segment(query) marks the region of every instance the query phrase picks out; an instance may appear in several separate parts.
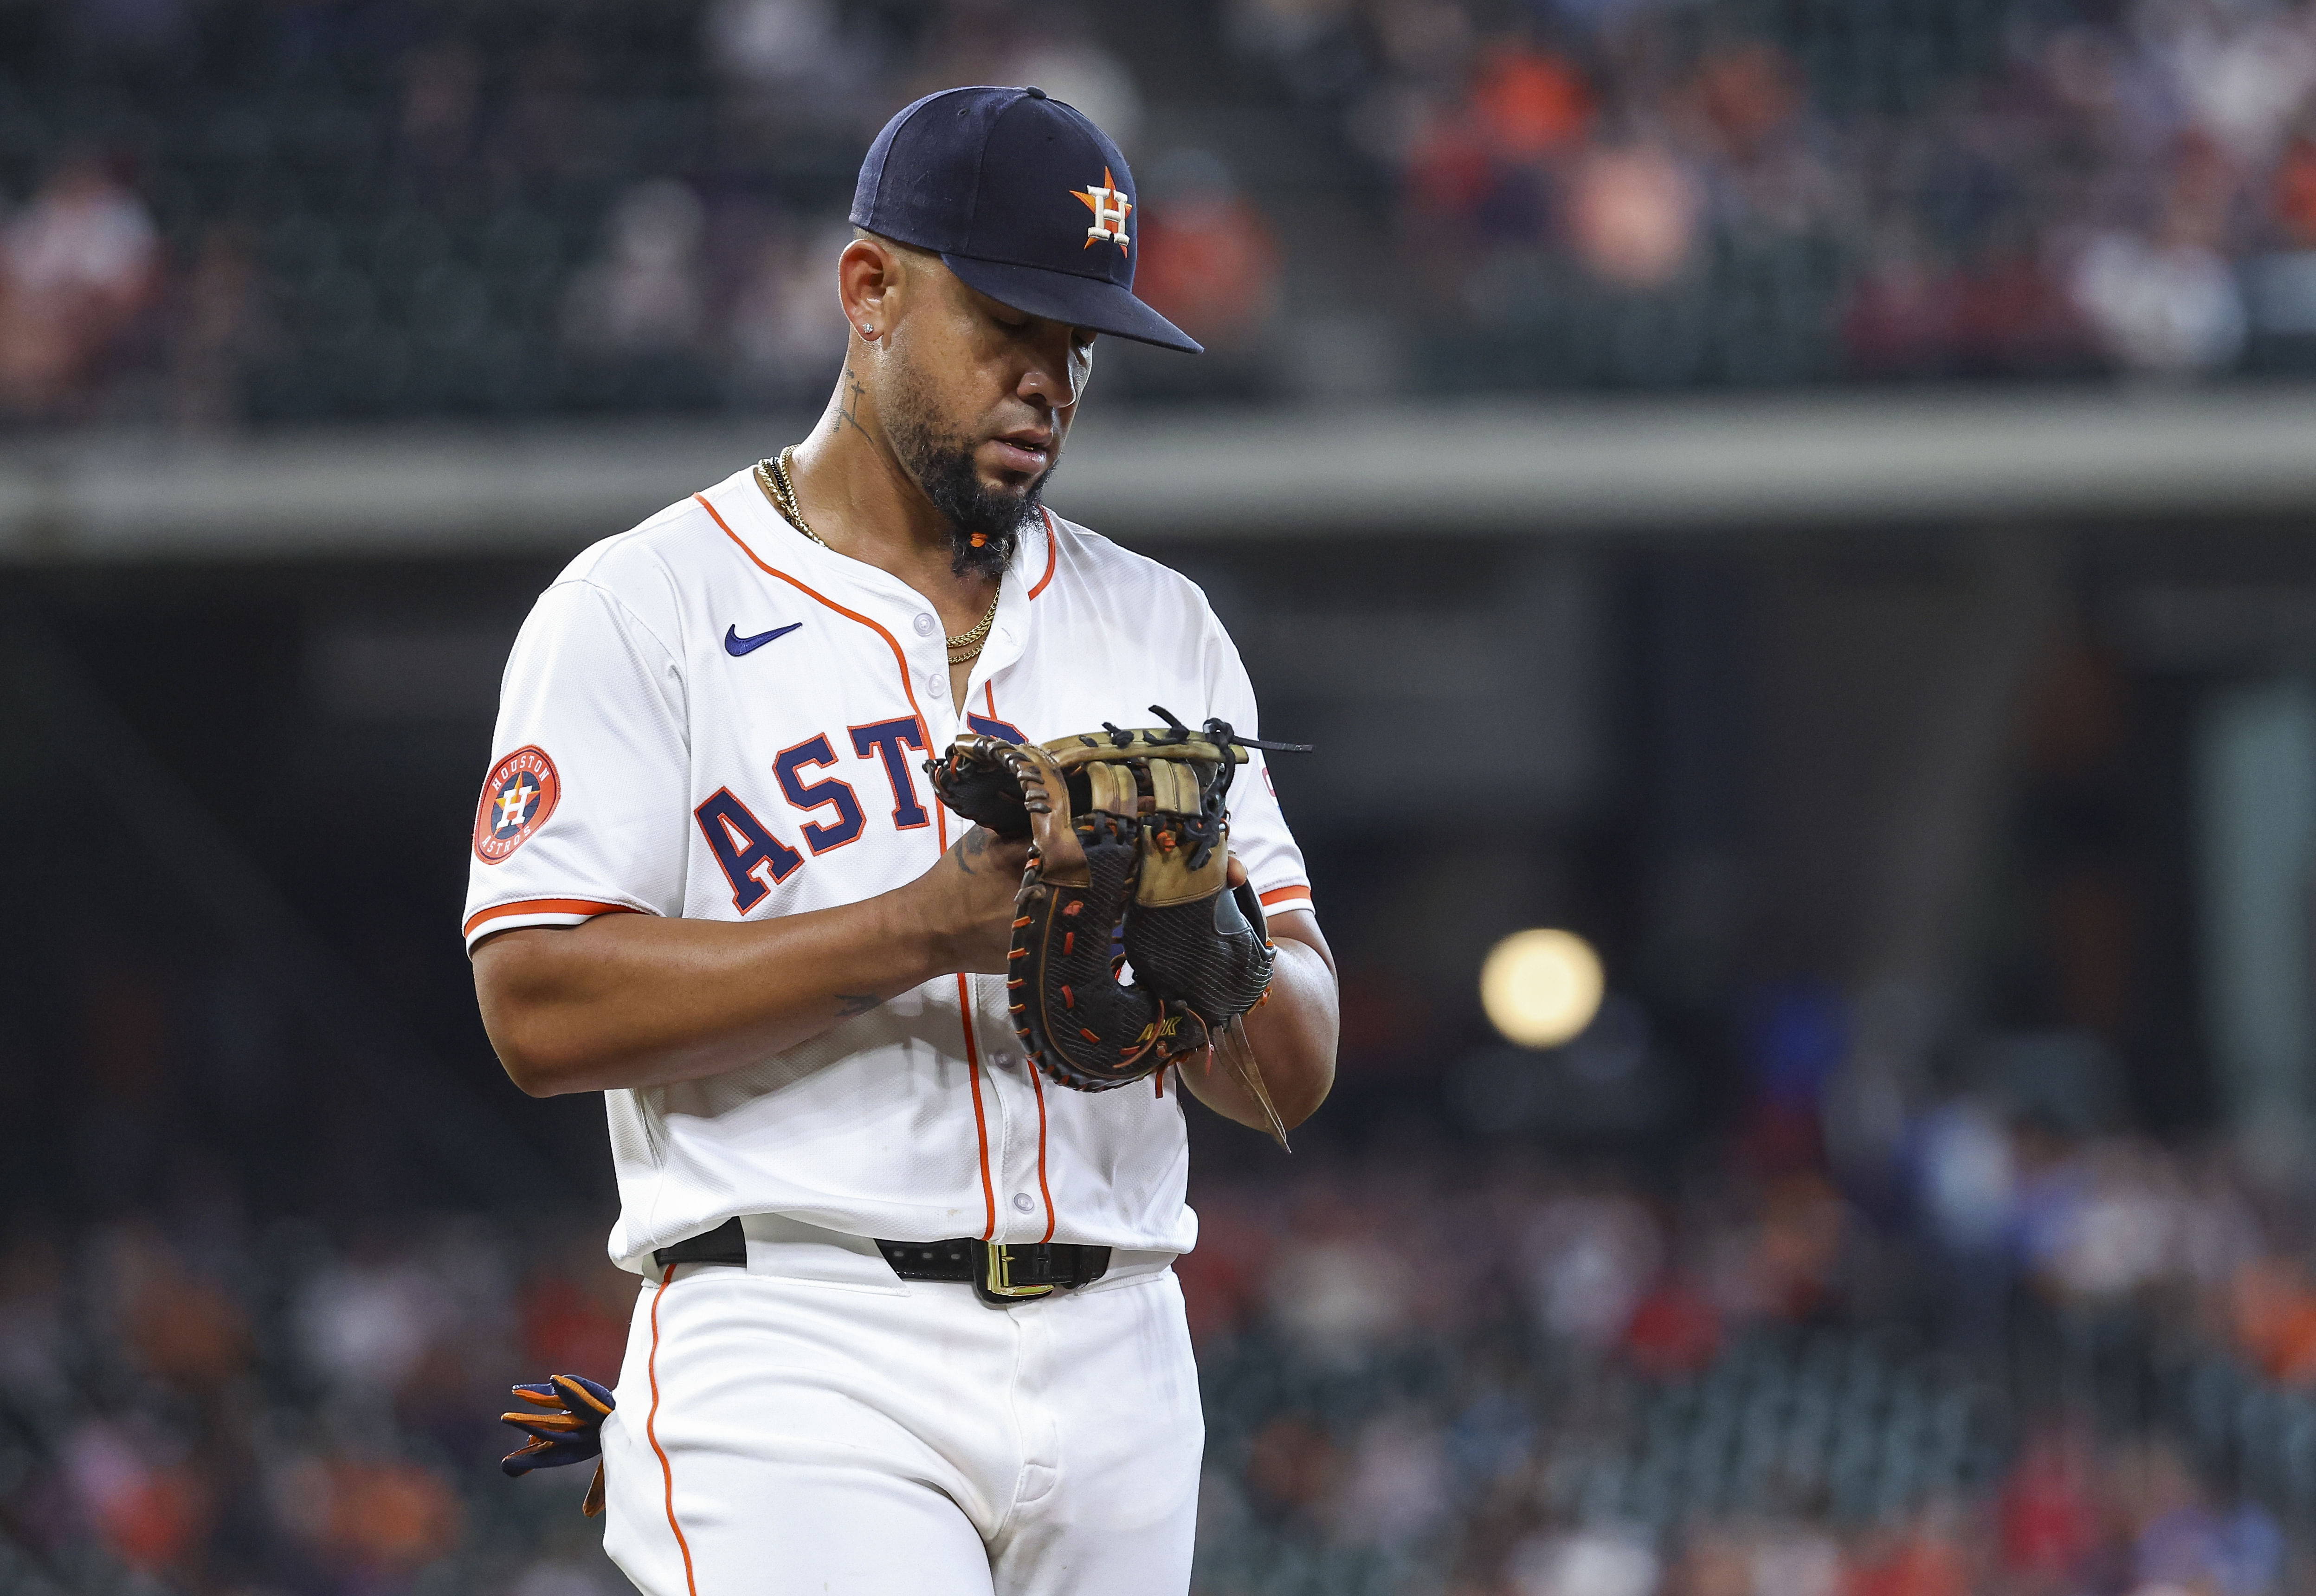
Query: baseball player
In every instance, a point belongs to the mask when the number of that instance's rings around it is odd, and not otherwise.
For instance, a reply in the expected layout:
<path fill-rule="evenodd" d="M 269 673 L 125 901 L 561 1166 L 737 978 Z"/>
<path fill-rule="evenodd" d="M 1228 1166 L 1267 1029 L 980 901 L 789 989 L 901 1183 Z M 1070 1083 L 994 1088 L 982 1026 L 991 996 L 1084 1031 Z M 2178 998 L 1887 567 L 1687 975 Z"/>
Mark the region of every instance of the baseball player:
<path fill-rule="evenodd" d="M 892 119 L 863 163 L 835 285 L 851 328 L 834 397 L 809 437 L 582 553 L 540 598 L 514 646 L 477 821 L 465 923 L 485 1024 L 511 1077 L 529 1093 L 603 1092 L 621 1201 L 610 1253 L 645 1279 L 615 1391 L 565 1380 L 530 1391 L 567 1453 L 602 1451 L 609 1555 L 650 1596 L 1185 1592 L 1204 1428 L 1173 1258 L 1192 1246 L 1182 1090 L 1249 1127 L 1271 1123 L 1258 1084 L 1198 1055 L 1155 1053 L 1118 1090 L 1072 1090 L 1021 1027 L 1016 893 L 1036 897 L 1032 843 L 969 824 L 944 805 L 927 763 L 976 736 L 1029 771 L 1020 745 L 1178 715 L 1143 745 L 1156 761 L 1201 727 L 1245 751 L 1227 789 L 1228 881 L 1190 955 L 1236 961 L 1218 980 L 1261 997 L 1234 1025 L 1284 1125 L 1310 1114 L 1332 1083 L 1338 995 L 1302 860 L 1269 784 L 1245 670 L 1196 586 L 1041 506 L 1103 334 L 1196 353 L 1198 346 L 1131 293 L 1140 216 L 1127 162 L 1087 117 L 1033 88 L 967 87 L 927 96 Z M 1132 778 L 1112 794 L 1108 836 L 1134 835 Z M 1070 834 L 1048 830 L 1034 857 L 1050 886 Z M 1109 1057 L 1173 1032 L 1179 1004 Z M 1077 923 L 1045 904 L 1064 952 Z"/>

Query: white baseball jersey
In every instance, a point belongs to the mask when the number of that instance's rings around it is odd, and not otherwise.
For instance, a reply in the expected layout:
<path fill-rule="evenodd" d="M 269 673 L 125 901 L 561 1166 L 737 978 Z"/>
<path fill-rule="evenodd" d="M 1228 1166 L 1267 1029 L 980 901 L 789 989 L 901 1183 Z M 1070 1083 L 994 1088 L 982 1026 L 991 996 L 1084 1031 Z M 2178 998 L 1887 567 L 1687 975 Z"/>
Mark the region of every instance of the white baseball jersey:
<path fill-rule="evenodd" d="M 943 628 L 932 606 L 895 576 L 815 544 L 789 525 L 745 469 L 582 554 L 543 594 L 520 633 L 503 679 L 493 768 L 478 805 L 465 930 L 469 945 L 495 932 L 625 912 L 738 922 L 851 904 L 902 886 L 931 868 L 964 824 L 938 802 L 921 762 L 973 730 L 1033 743 L 1100 727 L 1151 725 L 1154 702 L 1194 726 L 1213 715 L 1255 733 L 1255 698 L 1235 649 L 1193 583 L 1050 513 L 1024 532 L 963 707 L 951 703 Z M 998 976 L 950 975 L 928 983 L 796 1048 L 710 1078 L 605 1093 L 622 1208 L 610 1252 L 640 1273 L 653 1251 L 742 1214 L 777 1213 L 846 1235 L 906 1240 L 1059 1241 L 1180 1253 L 1195 1242 L 1179 1087 L 1169 1076 L 1095 1095 L 1052 1086 L 1024 1064 Z M 1307 907 L 1305 869 L 1257 752 L 1230 791 L 1231 842 L 1266 905 Z"/>

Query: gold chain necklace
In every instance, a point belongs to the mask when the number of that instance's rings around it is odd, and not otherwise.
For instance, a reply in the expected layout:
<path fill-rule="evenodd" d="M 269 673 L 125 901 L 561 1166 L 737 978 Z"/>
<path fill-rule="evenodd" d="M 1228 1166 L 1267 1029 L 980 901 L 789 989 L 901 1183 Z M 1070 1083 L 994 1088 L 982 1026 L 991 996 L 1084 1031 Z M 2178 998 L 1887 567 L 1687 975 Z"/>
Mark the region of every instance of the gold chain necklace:
<path fill-rule="evenodd" d="M 779 512 L 808 539 L 824 548 L 830 547 L 809 526 L 803 516 L 795 495 L 789 472 L 793 453 L 792 446 L 783 450 L 779 459 L 761 459 L 753 468 L 760 486 Z"/>
<path fill-rule="evenodd" d="M 949 663 L 952 665 L 966 664 L 976 659 L 984 647 L 986 638 L 996 615 L 1002 590 L 1002 584 L 993 594 L 989 607 L 978 623 L 962 635 L 945 635 Z"/>
<path fill-rule="evenodd" d="M 785 447 L 777 459 L 761 459 L 753 469 L 760 486 L 779 511 L 802 535 L 824 548 L 831 547 L 810 528 L 802 513 L 794 490 L 791 474 L 794 446 Z M 1002 576 L 985 613 L 976 625 L 961 635 L 944 635 L 949 664 L 954 666 L 972 663 L 982 652 L 996 615 L 1002 593 Z"/>

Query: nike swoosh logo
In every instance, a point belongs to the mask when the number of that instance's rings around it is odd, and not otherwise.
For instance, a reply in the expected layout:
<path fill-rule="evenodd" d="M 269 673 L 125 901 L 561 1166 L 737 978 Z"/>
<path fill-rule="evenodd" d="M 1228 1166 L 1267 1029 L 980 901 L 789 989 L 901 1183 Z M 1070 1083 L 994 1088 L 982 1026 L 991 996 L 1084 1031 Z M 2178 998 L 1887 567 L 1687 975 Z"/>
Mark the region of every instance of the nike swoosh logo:
<path fill-rule="evenodd" d="M 727 653 L 734 657 L 740 657 L 766 644 L 798 629 L 803 623 L 797 622 L 744 638 L 736 635 L 736 625 L 728 627 L 724 645 Z"/>

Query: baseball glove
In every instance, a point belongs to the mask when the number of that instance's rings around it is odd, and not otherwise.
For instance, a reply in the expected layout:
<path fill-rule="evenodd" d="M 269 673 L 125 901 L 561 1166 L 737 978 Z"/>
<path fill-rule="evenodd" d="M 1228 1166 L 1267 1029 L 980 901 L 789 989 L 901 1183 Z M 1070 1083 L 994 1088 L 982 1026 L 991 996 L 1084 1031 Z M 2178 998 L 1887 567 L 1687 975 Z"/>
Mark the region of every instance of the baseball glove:
<path fill-rule="evenodd" d="M 1249 748 L 1300 749 L 1237 736 L 1220 719 L 1195 732 L 1156 705 L 1164 727 L 1128 731 L 1106 724 L 1101 731 L 1027 746 L 984 736 L 963 738 L 926 767 L 940 797 L 955 812 L 1003 837 L 1032 840 L 1030 861 L 1016 899 L 1008 989 L 1015 1027 L 1033 1063 L 1056 1083 L 1091 1092 L 1123 1086 L 1212 1048 L 1241 1078 L 1284 1145 L 1284 1133 L 1239 1021 L 1265 997 L 1275 958 L 1259 899 L 1248 885 L 1228 886 L 1227 793 Z M 1133 982 L 1120 982 L 1112 943 L 1120 941 Z"/>

